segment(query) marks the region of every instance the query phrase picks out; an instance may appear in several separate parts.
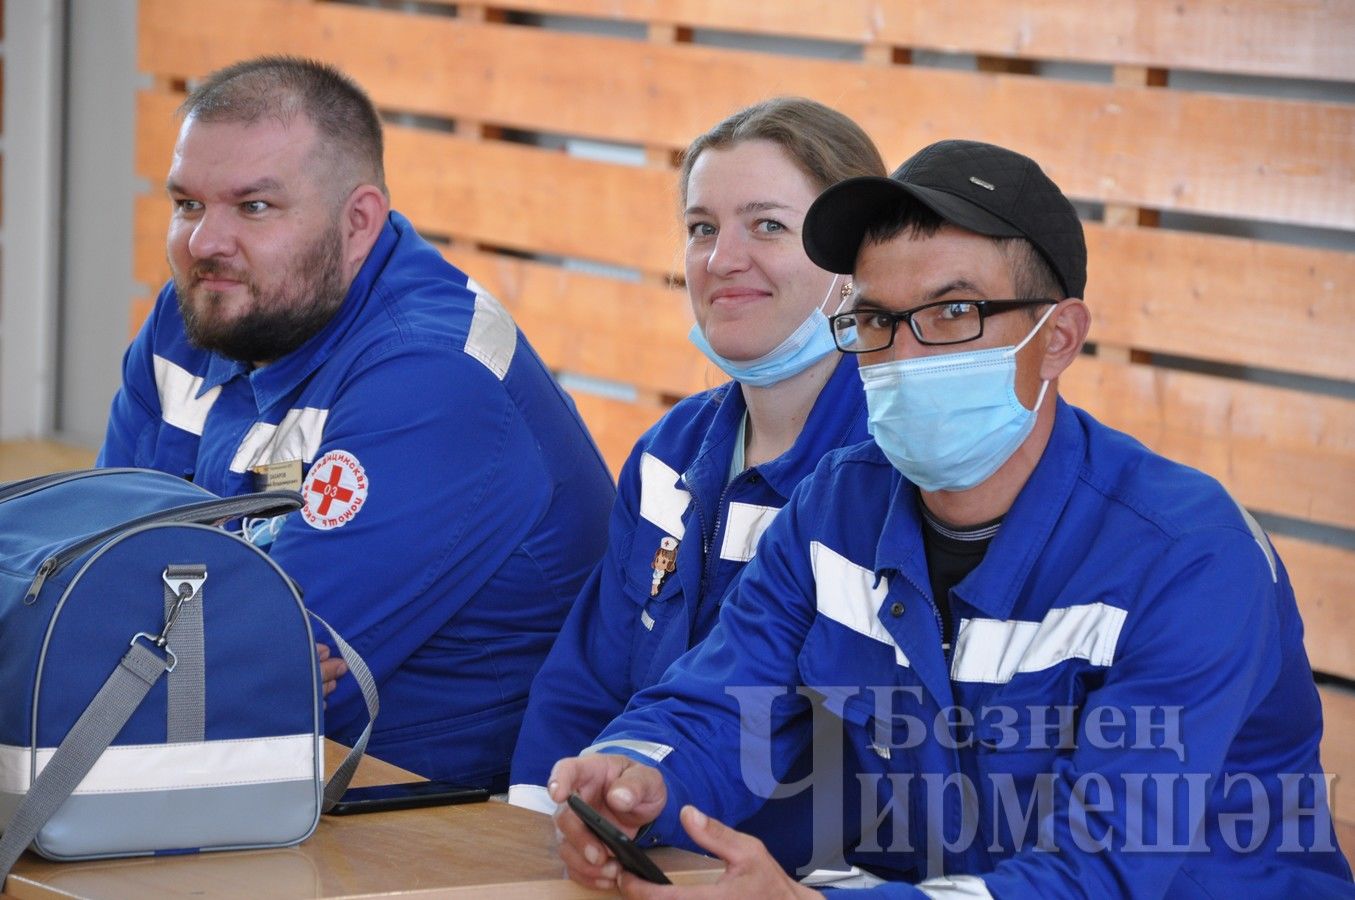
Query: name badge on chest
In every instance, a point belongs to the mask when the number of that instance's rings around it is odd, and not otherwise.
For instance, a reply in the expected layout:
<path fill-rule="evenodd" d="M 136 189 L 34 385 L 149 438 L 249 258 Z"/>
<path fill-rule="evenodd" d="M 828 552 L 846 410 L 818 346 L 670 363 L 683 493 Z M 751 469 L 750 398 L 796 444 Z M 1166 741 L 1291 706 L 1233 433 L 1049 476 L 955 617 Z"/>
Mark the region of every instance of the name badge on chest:
<path fill-rule="evenodd" d="M 255 491 L 278 490 L 301 490 L 303 471 L 301 460 L 288 460 L 255 467 L 251 469 L 254 480 Z"/>

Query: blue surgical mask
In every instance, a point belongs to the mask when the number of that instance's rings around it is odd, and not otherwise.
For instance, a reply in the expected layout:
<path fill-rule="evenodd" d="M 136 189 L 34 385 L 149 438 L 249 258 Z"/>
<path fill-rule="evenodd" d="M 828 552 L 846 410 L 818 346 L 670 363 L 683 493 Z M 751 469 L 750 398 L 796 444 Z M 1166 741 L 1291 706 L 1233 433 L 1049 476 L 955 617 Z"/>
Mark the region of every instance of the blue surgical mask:
<path fill-rule="evenodd" d="M 816 307 L 796 329 L 776 347 L 758 359 L 745 361 L 732 360 L 718 354 L 709 343 L 699 325 L 694 324 L 688 338 L 711 362 L 740 384 L 756 387 L 767 387 L 801 373 L 836 349 L 829 322 L 821 307 Z M 825 303 L 830 299 L 838 281 L 835 277 L 825 298 Z"/>
<path fill-rule="evenodd" d="M 860 368 L 868 406 L 868 430 L 881 450 L 903 475 L 924 491 L 965 491 L 990 478 L 1015 452 L 1032 431 L 1049 383 L 1043 382 L 1034 410 L 1025 408 L 1015 392 L 1016 354 L 1041 328 L 1055 309 L 1051 307 L 1021 342 L 1011 346 L 887 362 Z"/>

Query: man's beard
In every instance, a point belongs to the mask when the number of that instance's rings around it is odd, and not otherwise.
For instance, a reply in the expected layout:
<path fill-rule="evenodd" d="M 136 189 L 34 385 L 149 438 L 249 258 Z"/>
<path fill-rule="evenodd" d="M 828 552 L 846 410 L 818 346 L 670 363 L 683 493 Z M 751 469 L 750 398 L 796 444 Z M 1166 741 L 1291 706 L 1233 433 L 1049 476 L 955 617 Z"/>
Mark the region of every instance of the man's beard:
<path fill-rule="evenodd" d="M 195 263 L 185 277 L 175 272 L 174 283 L 187 337 L 193 345 L 234 360 L 259 363 L 271 362 L 291 353 L 324 328 L 342 304 L 346 291 L 341 270 L 342 249 L 340 233 L 336 225 L 319 236 L 293 265 L 277 288 L 265 295 L 252 277 L 210 258 Z M 230 321 L 219 321 L 211 315 L 211 309 L 222 301 L 217 292 L 199 292 L 197 306 L 189 300 L 190 292 L 199 280 L 214 276 L 223 276 L 241 280 L 252 301 L 247 312 Z M 200 314 L 198 306 L 206 307 L 207 315 Z"/>

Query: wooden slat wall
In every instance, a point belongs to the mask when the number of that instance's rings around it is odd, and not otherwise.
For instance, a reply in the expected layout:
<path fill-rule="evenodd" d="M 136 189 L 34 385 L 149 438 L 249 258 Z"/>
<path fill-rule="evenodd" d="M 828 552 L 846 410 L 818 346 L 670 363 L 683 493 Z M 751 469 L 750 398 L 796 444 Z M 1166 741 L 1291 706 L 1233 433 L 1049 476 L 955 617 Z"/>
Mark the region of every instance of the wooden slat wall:
<path fill-rule="evenodd" d="M 973 0 L 959 16 L 948 0 L 792 0 L 748 5 L 712 0 L 523 0 L 396 9 L 302 0 L 140 0 L 140 64 L 154 84 L 139 97 L 136 172 L 158 186 L 166 173 L 184 82 L 240 58 L 275 51 L 332 59 L 359 80 L 389 117 L 387 162 L 394 204 L 510 308 L 543 356 L 559 371 L 628 386 L 633 403 L 576 391 L 579 405 L 611 463 L 618 467 L 636 436 L 676 398 L 720 381 L 685 339 L 691 313 L 672 277 L 682 274 L 673 157 L 694 135 L 739 106 L 780 92 L 808 95 L 842 109 L 869 130 L 891 164 L 936 138 L 965 137 L 1001 142 L 1036 157 L 1069 193 L 1100 211 L 1088 225 L 1094 356 L 1078 361 L 1062 388 L 1069 398 L 1170 456 L 1207 470 L 1256 512 L 1312 525 L 1276 536 L 1302 604 L 1314 668 L 1355 680 L 1355 333 L 1355 251 L 1312 247 L 1307 235 L 1336 233 L 1326 246 L 1355 247 L 1355 104 L 1314 98 L 1349 95 L 1355 76 L 1355 5 L 1345 0 L 1157 0 L 1089 5 L 1077 0 Z M 135 326 L 166 274 L 162 244 L 169 205 L 155 188 L 137 201 L 135 272 L 146 292 L 132 301 Z M 1321 691 L 1329 716 L 1326 762 L 1355 785 L 1355 695 L 1337 684 Z M 505 129 L 614 142 L 644 149 L 642 166 L 607 164 L 504 138 Z M 702 45 L 702 30 L 839 42 L 837 59 Z M 541 14 L 630 23 L 637 37 L 609 37 L 539 26 Z M 1170 69 L 1218 73 L 1228 93 L 1173 89 Z M 911 64 L 918 51 L 972 54 L 975 71 Z M 1221 221 L 1216 234 L 1159 227 L 1164 212 Z M 590 274 L 557 264 L 562 257 L 627 268 L 636 280 Z M 1048 63 L 1082 63 L 1101 80 L 1040 75 Z M 1258 233 L 1255 224 L 1291 226 L 1292 241 L 1223 236 Z M 1337 814 L 1355 824 L 1355 801 L 1337 781 Z M 1280 91 L 1249 76 L 1296 80 Z"/>
<path fill-rule="evenodd" d="M 775 3 L 733 4 L 723 0 L 514 0 L 513 9 L 676 25 L 738 32 L 973 53 L 1001 57 L 1207 70 L 1261 75 L 1355 80 L 1355 63 L 1350 40 L 1355 31 L 1355 7 L 1340 0 L 1286 0 L 1236 3 L 1231 0 L 1139 0 L 1090 6 L 1083 0 L 1043 0 L 1018 4 L 1005 0 L 967 0 L 962 13 L 944 0 L 893 3 L 876 0 L 779 0 Z"/>

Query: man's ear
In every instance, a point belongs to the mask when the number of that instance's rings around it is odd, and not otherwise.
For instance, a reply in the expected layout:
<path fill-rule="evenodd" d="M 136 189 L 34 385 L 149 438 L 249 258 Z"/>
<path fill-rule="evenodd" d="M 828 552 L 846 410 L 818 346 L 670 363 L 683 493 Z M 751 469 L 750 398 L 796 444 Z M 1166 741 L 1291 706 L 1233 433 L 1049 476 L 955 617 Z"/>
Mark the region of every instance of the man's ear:
<path fill-rule="evenodd" d="M 339 225 L 343 243 L 343 262 L 346 280 L 351 281 L 361 267 L 385 224 L 389 210 L 389 200 L 379 188 L 370 184 L 361 184 L 353 190 L 345 202 L 341 212 Z"/>
<path fill-rule="evenodd" d="M 1090 315 L 1085 302 L 1077 298 L 1070 298 L 1060 302 L 1050 317 L 1047 330 L 1049 335 L 1044 351 L 1040 372 L 1041 379 L 1051 381 L 1058 378 L 1080 353 L 1085 342 L 1090 328 Z"/>

